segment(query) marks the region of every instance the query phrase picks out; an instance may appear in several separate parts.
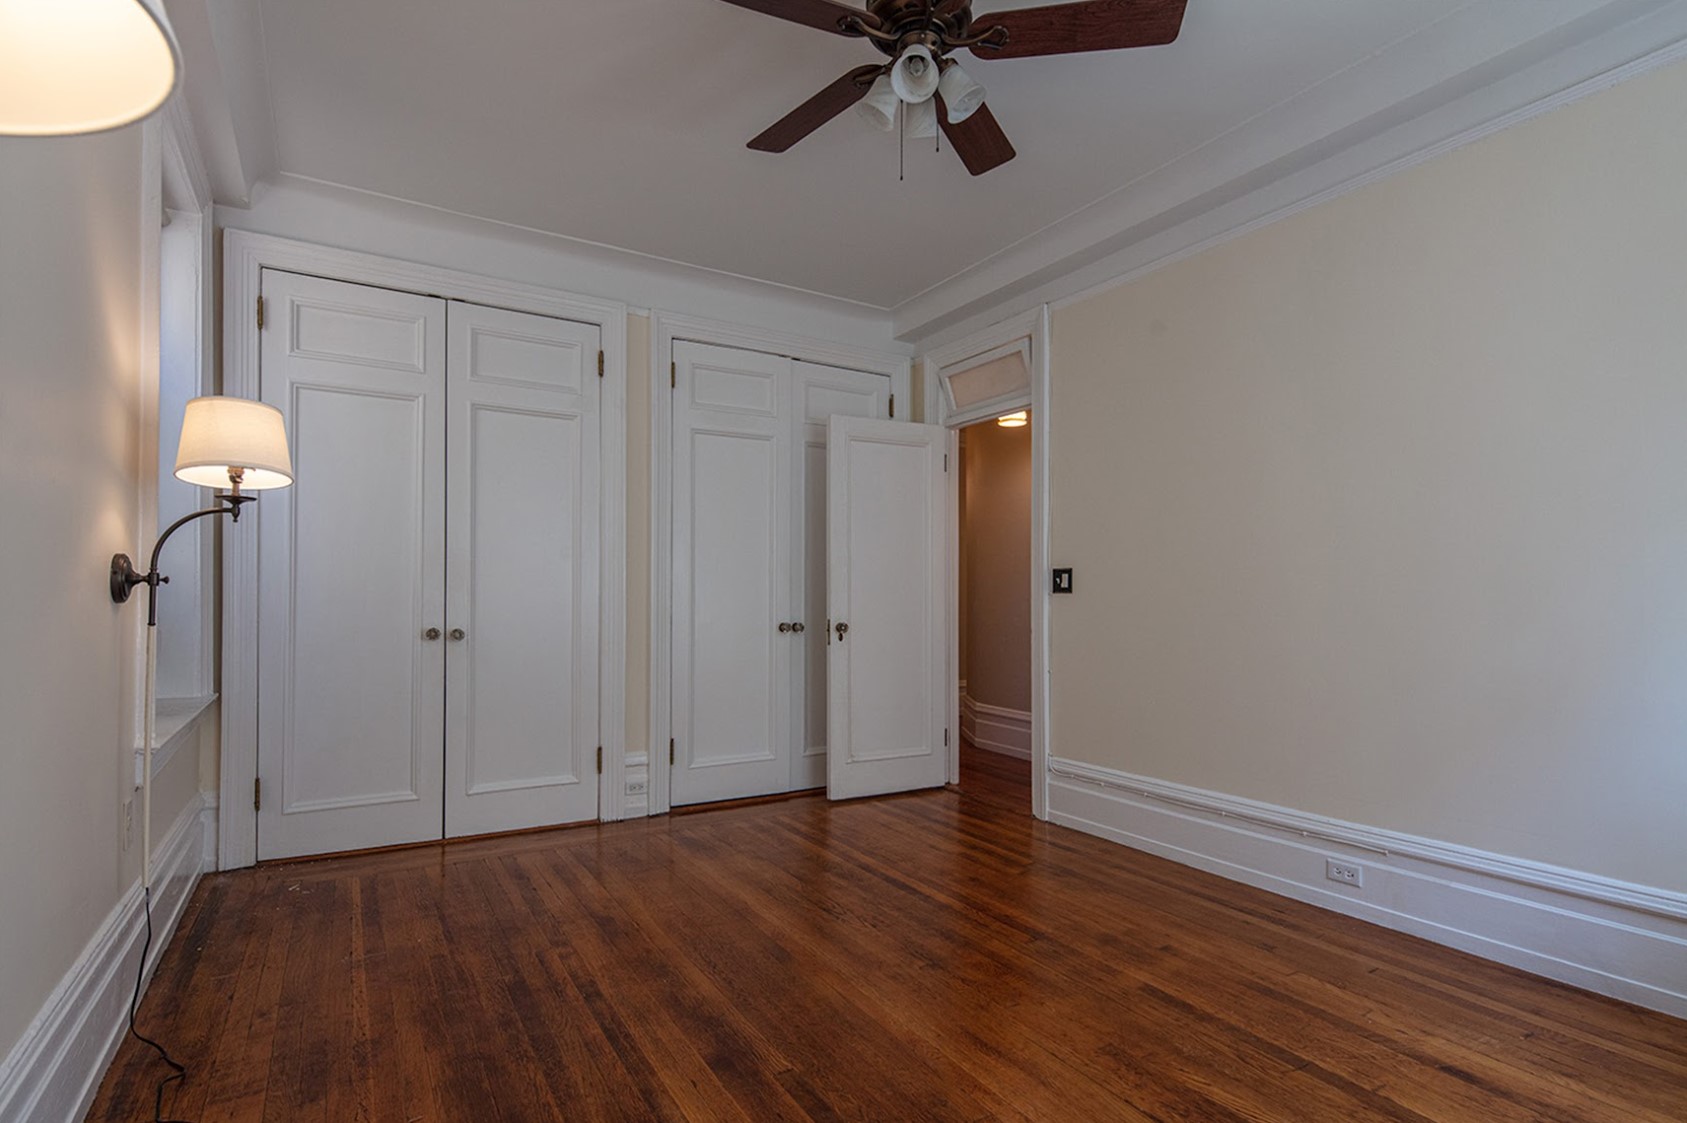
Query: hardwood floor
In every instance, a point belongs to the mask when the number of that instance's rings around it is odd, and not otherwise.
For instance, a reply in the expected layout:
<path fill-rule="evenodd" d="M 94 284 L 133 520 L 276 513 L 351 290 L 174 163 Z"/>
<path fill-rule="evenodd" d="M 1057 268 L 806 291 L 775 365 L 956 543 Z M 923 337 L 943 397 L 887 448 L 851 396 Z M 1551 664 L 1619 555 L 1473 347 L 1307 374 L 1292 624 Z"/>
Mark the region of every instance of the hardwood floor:
<path fill-rule="evenodd" d="M 832 805 L 819 796 L 648 821 L 212 875 L 200 886 L 145 1001 L 140 1022 L 190 1067 L 186 1084 L 166 1095 L 167 1114 L 179 1120 L 408 1123 L 579 1120 L 917 1120 L 1246 1121 L 1449 1120 L 1643 1123 L 1687 1120 L 1687 1024 L 1031 820 L 1025 763 L 969 752 L 962 789 Z M 160 1064 L 128 1041 L 107 1075 L 89 1119 L 149 1120 Z"/>

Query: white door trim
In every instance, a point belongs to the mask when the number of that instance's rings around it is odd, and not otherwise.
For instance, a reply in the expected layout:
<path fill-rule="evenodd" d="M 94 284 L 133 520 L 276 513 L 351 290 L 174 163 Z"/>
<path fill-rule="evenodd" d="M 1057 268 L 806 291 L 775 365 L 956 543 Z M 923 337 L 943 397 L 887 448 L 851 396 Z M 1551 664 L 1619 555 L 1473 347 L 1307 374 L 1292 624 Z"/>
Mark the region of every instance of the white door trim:
<path fill-rule="evenodd" d="M 232 229 L 224 234 L 223 393 L 255 399 L 259 393 L 259 339 L 255 318 L 263 268 L 270 268 L 598 324 L 605 361 L 601 408 L 601 565 L 599 661 L 600 735 L 605 753 L 600 786 L 600 818 L 608 822 L 624 816 L 625 724 L 626 304 L 455 270 Z M 223 528 L 222 760 L 219 793 L 218 869 L 252 866 L 256 859 L 256 815 L 252 796 L 257 773 L 257 552 L 253 536 L 256 518 Z M 377 480 L 347 485 L 379 488 Z"/>
<path fill-rule="evenodd" d="M 672 735 L 670 705 L 672 665 L 669 633 L 674 572 L 671 535 L 672 487 L 672 402 L 670 394 L 670 368 L 675 340 L 759 351 L 811 363 L 881 374 L 890 377 L 899 420 L 912 416 L 911 359 L 904 355 L 858 348 L 776 331 L 654 310 L 650 317 L 651 396 L 650 655 L 649 694 L 648 814 L 668 813 L 671 799 L 669 745 Z"/>
<path fill-rule="evenodd" d="M 1030 392 L 1016 399 L 990 403 L 993 412 L 1022 408 L 1031 409 L 1032 450 L 1031 577 L 1032 672 L 1031 739 L 1033 816 L 1048 819 L 1049 763 L 1051 756 L 1051 710 L 1050 625 L 1048 609 L 1050 570 L 1050 310 L 1045 304 L 922 355 L 925 421 L 954 429 L 977 420 L 974 409 L 950 418 L 940 380 L 941 371 L 975 357 L 984 357 L 1024 339 L 1030 342 Z M 951 517 L 950 565 L 945 608 L 948 615 L 948 688 L 950 692 L 951 782 L 959 781 L 959 737 L 962 693 L 958 679 L 959 653 L 959 620 L 955 608 L 959 586 L 958 501 L 959 471 L 950 473 Z"/>

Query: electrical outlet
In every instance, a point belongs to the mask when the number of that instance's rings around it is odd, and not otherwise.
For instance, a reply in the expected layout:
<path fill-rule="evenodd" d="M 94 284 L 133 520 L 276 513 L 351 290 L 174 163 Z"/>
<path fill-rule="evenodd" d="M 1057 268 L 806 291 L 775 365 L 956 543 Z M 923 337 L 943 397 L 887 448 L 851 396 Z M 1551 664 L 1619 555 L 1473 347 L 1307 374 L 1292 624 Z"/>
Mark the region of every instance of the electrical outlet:
<path fill-rule="evenodd" d="M 626 784 L 626 794 L 633 795 L 646 793 L 648 786 L 647 780 L 628 780 Z"/>
<path fill-rule="evenodd" d="M 1338 861 L 1334 859 L 1326 859 L 1326 875 L 1327 879 L 1355 887 L 1363 887 L 1363 868 L 1356 864 Z"/>
<path fill-rule="evenodd" d="M 123 850 L 126 851 L 132 846 L 134 829 L 134 802 L 132 798 L 124 801 L 122 805 L 122 841 Z"/>

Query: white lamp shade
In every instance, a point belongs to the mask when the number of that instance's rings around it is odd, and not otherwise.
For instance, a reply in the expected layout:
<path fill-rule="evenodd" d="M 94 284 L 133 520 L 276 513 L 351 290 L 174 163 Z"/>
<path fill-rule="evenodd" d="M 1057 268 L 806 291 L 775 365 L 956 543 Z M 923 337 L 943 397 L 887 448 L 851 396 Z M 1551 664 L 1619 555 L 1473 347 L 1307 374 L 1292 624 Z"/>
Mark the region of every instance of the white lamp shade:
<path fill-rule="evenodd" d="M 986 92 L 984 88 L 970 78 L 957 63 L 945 69 L 938 84 L 949 122 L 960 123 L 975 113 L 984 103 Z"/>
<path fill-rule="evenodd" d="M 1028 426 L 1029 421 L 1028 412 L 1022 410 L 997 417 L 998 426 L 1006 428 L 1016 428 Z"/>
<path fill-rule="evenodd" d="M 241 489 L 247 491 L 286 487 L 293 482 L 293 473 L 282 413 L 274 407 L 260 402 L 230 397 L 215 396 L 195 398 L 187 403 L 175 469 L 175 477 L 194 485 L 218 488 L 231 487 L 230 470 L 242 470 Z"/>
<path fill-rule="evenodd" d="M 929 100 L 907 104 L 907 136 L 914 138 L 927 138 L 934 137 L 938 130 L 936 101 Z"/>
<path fill-rule="evenodd" d="M 918 44 L 905 50 L 892 67 L 891 80 L 896 94 L 904 103 L 915 104 L 929 100 L 937 91 L 940 76 L 938 64 L 928 48 Z"/>
<path fill-rule="evenodd" d="M 888 76 L 880 76 L 873 84 L 865 98 L 857 105 L 857 113 L 879 131 L 890 131 L 894 128 L 899 100 Z"/>
<path fill-rule="evenodd" d="M 43 136 L 99 132 L 130 124 L 157 110 L 174 91 L 180 69 L 180 52 L 155 0 L 0 0 L 0 134 Z"/>

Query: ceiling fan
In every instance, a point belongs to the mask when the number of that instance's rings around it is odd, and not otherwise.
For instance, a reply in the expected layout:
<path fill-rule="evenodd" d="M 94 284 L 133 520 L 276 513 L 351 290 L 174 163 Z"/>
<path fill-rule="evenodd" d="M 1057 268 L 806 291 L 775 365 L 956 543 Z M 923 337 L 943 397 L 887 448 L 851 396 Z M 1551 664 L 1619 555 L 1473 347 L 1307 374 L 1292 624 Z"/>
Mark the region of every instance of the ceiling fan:
<path fill-rule="evenodd" d="M 861 103 L 862 114 L 886 131 L 894 127 L 899 102 L 909 136 L 933 136 L 940 127 L 971 174 L 978 176 L 1015 158 L 1016 152 L 984 102 L 984 89 L 971 81 L 949 55 L 963 48 L 982 58 L 1015 58 L 1162 45 L 1177 39 L 1187 0 L 1090 0 L 972 15 L 972 0 L 869 0 L 864 9 L 834 0 L 726 0 L 739 6 L 847 37 L 866 38 L 891 61 L 850 70 L 748 143 L 749 149 L 784 152 L 844 110 Z"/>

